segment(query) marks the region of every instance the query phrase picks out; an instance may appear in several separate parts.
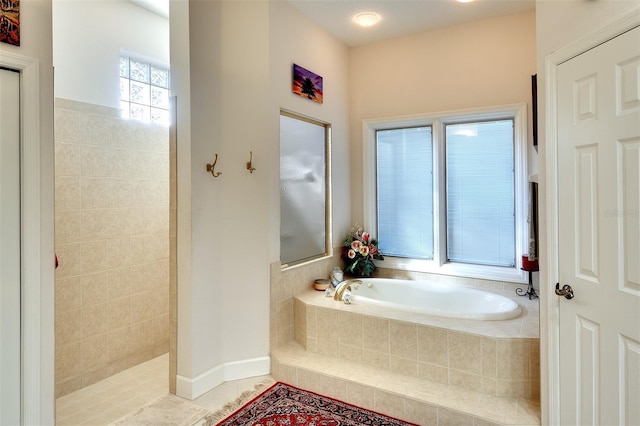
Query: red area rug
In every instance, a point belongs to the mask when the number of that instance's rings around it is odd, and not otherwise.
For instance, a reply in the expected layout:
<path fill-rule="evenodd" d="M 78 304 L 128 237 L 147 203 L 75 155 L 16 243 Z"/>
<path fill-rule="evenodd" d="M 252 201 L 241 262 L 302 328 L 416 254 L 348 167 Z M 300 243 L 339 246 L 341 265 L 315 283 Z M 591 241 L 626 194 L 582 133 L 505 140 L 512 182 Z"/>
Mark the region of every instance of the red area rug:
<path fill-rule="evenodd" d="M 279 382 L 269 388 L 224 419 L 216 424 L 222 426 L 360 426 L 364 425 L 379 426 L 416 426 L 415 424 L 406 422 L 311 392 Z"/>

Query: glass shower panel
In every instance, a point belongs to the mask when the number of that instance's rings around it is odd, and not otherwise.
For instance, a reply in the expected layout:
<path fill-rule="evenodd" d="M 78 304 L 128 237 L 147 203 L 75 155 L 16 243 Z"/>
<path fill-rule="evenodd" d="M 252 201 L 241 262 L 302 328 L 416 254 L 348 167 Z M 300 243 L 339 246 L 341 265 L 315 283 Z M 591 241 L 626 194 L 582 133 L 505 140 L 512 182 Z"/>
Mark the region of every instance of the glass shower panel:
<path fill-rule="evenodd" d="M 280 115 L 280 171 L 281 193 L 281 227 L 280 232 L 281 252 L 280 259 L 282 264 L 291 264 L 327 254 L 327 172 L 326 157 L 328 148 L 327 129 L 326 124 L 287 115 Z"/>

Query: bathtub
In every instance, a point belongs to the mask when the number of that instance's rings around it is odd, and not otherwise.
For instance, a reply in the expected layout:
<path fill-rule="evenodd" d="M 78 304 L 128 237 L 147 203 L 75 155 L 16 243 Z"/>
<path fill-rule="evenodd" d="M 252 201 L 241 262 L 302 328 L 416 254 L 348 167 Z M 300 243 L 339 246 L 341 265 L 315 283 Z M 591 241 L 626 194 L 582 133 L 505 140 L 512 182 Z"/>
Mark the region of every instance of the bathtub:
<path fill-rule="evenodd" d="M 518 303 L 504 296 L 475 289 L 441 284 L 428 281 L 420 281 L 380 278 L 367 278 L 359 280 L 362 284 L 352 280 L 350 295 L 352 304 L 364 304 L 408 310 L 441 317 L 483 320 L 505 320 L 514 318 L 520 315 L 521 309 Z"/>

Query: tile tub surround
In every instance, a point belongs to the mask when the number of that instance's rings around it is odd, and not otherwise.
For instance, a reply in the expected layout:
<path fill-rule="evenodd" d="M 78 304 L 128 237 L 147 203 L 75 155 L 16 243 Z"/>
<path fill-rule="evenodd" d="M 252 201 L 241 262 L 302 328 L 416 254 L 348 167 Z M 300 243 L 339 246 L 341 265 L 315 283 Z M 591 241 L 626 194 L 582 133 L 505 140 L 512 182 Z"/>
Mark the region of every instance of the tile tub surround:
<path fill-rule="evenodd" d="M 359 360 L 360 349 L 356 346 L 354 362 L 347 357 L 353 356 L 353 336 L 347 335 L 346 344 L 337 347 L 345 350 L 343 359 L 307 350 L 295 341 L 296 335 L 300 338 L 301 321 L 293 321 L 303 317 L 305 327 L 307 315 L 294 308 L 294 300 L 302 301 L 305 295 L 327 304 L 326 308 L 338 306 L 348 308 L 347 313 L 353 313 L 354 304 L 347 307 L 323 296 L 320 292 L 310 290 L 314 279 L 327 277 L 333 266 L 342 266 L 339 256 L 285 270 L 275 261 L 271 266 L 271 339 L 272 375 L 278 380 L 424 425 L 446 424 L 487 425 L 497 424 L 540 425 L 539 388 L 539 372 L 535 365 L 539 364 L 538 335 L 538 302 L 514 295 L 517 287 L 526 289 L 526 285 L 423 273 L 395 271 L 380 267 L 374 276 L 381 277 L 411 279 L 430 279 L 440 282 L 498 292 L 514 299 L 525 309 L 520 317 L 500 326 L 493 324 L 493 335 L 485 336 L 476 332 L 477 322 L 461 320 L 450 330 L 481 337 L 481 345 L 495 339 L 496 356 L 512 349 L 502 344 L 498 347 L 498 340 L 515 338 L 528 340 L 530 353 L 526 354 L 524 345 L 520 347 L 522 357 L 510 358 L 508 372 L 529 366 L 526 372 L 514 373 L 531 376 L 531 388 L 522 383 L 517 387 L 524 395 L 529 388 L 529 399 L 512 396 L 503 397 L 493 396 L 492 385 L 496 383 L 496 395 L 499 380 L 507 381 L 505 373 L 498 371 L 497 357 L 495 379 L 484 380 L 485 393 L 467 390 L 458 384 L 468 382 L 477 386 L 478 375 L 453 372 L 451 385 L 422 377 L 429 374 L 442 379 L 444 359 L 432 354 L 435 359 L 420 359 L 423 369 L 418 371 L 419 377 L 378 368 Z M 425 319 L 415 325 L 447 328 L 452 319 L 430 318 L 431 323 Z M 482 374 L 492 376 L 490 357 L 493 345 L 485 345 L 485 358 Z M 402 356 L 395 355 L 394 368 L 405 366 Z M 528 356 L 534 366 L 520 365 L 521 359 Z M 364 361 L 364 326 L 363 322 L 362 357 Z M 453 368 L 461 362 L 454 356 Z M 439 368 L 429 368 L 429 364 Z M 382 318 L 390 321 L 395 318 Z M 534 285 L 537 278 L 534 273 Z"/>
<path fill-rule="evenodd" d="M 282 346 L 294 339 L 293 296 L 311 288 L 315 279 L 322 278 L 328 278 L 332 269 L 336 266 L 341 266 L 340 253 L 340 248 L 334 248 L 332 257 L 327 258 L 287 268 L 283 270 L 279 262 L 273 262 L 270 266 L 270 348 L 276 348 Z"/>
<path fill-rule="evenodd" d="M 540 425 L 540 403 L 522 398 L 510 397 L 500 398 L 469 391 L 458 387 L 441 384 L 376 368 L 361 362 L 338 360 L 328 356 L 307 351 L 294 341 L 272 351 L 272 375 L 277 380 L 350 403 L 424 426 L 449 425 L 487 426 L 492 425 Z"/>
<path fill-rule="evenodd" d="M 529 321 L 537 323 L 537 302 L 517 300 L 525 311 L 516 319 L 500 321 L 484 321 L 444 318 L 358 304 L 346 305 L 310 289 L 294 297 L 294 340 L 310 352 L 328 356 L 335 359 L 352 361 L 369 365 L 375 368 L 457 387 L 486 395 L 500 397 L 517 397 L 539 401 L 539 340 L 536 328 L 528 325 Z"/>
<path fill-rule="evenodd" d="M 169 141 L 168 128 L 120 119 L 120 110 L 63 99 L 55 99 L 55 230 L 56 250 L 60 263 L 55 275 L 56 367 L 56 396 L 63 395 L 96 382 L 132 366 L 167 352 L 169 348 L 169 303 L 170 237 L 169 214 L 170 208 Z"/>

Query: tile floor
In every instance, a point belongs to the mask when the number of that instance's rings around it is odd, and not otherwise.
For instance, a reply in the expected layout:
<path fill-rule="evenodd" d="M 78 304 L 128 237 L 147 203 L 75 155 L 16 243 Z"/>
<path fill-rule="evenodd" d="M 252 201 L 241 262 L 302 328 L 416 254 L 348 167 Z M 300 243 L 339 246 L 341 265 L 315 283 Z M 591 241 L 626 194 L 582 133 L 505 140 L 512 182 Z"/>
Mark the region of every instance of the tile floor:
<path fill-rule="evenodd" d="M 168 371 L 169 355 L 166 354 L 124 371 L 97 383 L 56 399 L 56 426 L 98 426 L 107 425 L 140 408 L 168 393 Z M 226 382 L 191 402 L 213 412 L 218 410 L 228 402 L 234 400 L 245 391 L 253 389 L 254 385 L 271 376 L 260 376 L 236 381 Z"/>

